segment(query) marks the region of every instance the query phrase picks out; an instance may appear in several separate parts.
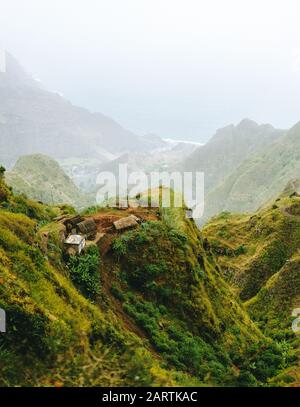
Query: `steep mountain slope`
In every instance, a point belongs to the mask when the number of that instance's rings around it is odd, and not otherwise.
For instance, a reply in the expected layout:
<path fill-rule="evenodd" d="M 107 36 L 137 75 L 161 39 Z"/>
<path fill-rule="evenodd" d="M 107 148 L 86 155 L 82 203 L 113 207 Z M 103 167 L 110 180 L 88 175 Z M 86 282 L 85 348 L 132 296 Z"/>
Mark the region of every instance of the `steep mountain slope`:
<path fill-rule="evenodd" d="M 207 219 L 213 215 L 225 210 L 241 212 L 251 211 L 255 210 L 264 203 L 276 197 L 284 188 L 290 180 L 298 177 L 300 173 L 300 123 L 298 123 L 283 136 L 277 140 L 260 154 L 254 155 L 243 163 L 218 187 L 209 193 L 206 198 L 206 209 L 205 218 Z"/>
<path fill-rule="evenodd" d="M 149 146 L 146 140 L 121 127 L 118 123 L 100 113 L 91 113 L 85 109 L 74 106 L 57 93 L 49 92 L 41 88 L 38 83 L 25 73 L 18 63 L 10 54 L 6 53 L 6 71 L 0 73 L 0 161 L 6 165 L 12 165 L 19 156 L 35 153 L 45 154 L 55 158 L 76 157 L 93 157 L 102 156 L 106 150 L 110 152 L 122 152 L 130 150 L 137 151 L 147 151 Z"/>
<path fill-rule="evenodd" d="M 91 246 L 83 256 L 67 258 L 63 255 L 61 243 L 62 223 L 50 221 L 62 211 L 35 203 L 14 196 L 0 179 L 0 305 L 7 313 L 7 332 L 0 336 L 0 356 L 5 362 L 0 365 L 0 385 L 94 385 L 213 385 L 247 385 L 264 384 L 281 370 L 284 355 L 276 342 L 266 339 L 252 322 L 221 276 L 221 271 L 210 253 L 205 252 L 201 236 L 192 220 L 186 220 L 182 209 L 155 210 L 135 209 L 143 223 L 136 229 L 119 235 L 109 226 L 113 219 L 127 216 L 125 211 L 105 209 L 93 215 L 100 231 L 105 229 L 111 243 L 107 248 Z"/>
<path fill-rule="evenodd" d="M 140 339 L 125 327 L 123 321 L 104 305 L 104 309 L 82 296 L 70 280 L 70 272 L 62 258 L 59 224 L 49 223 L 53 217 L 61 213 L 61 209 L 44 206 L 13 195 L 0 178 L 0 307 L 6 311 L 7 323 L 7 332 L 0 335 L 0 386 L 24 385 L 37 386 L 69 386 L 170 385 L 189 383 L 197 384 L 199 382 L 179 373 L 162 369 L 156 356 L 152 355 Z M 91 262 L 91 255 L 81 257 L 85 263 Z M 47 229 L 48 242 L 43 241 L 45 234 Z M 39 223 L 45 225 L 40 229 Z M 103 300 L 99 300 L 99 304 L 103 304 Z"/>
<path fill-rule="evenodd" d="M 19 158 L 12 171 L 6 173 L 6 181 L 13 189 L 18 194 L 24 194 L 30 198 L 38 200 L 48 204 L 70 204 L 76 207 L 82 208 L 94 203 L 91 197 L 85 195 L 78 189 L 70 178 L 65 174 L 56 161 L 47 156 L 37 154 L 35 155 L 30 155 Z"/>
<path fill-rule="evenodd" d="M 280 136 L 284 132 L 275 129 L 270 125 L 259 125 L 253 121 L 246 119 L 236 126 L 230 125 L 222 129 L 218 130 L 212 139 L 205 145 L 199 148 L 183 162 L 182 169 L 185 171 L 201 171 L 205 173 L 205 187 L 208 192 L 219 184 L 247 158 L 252 154 L 256 152 L 261 151 L 264 147 L 269 145 Z"/>
<path fill-rule="evenodd" d="M 204 227 L 203 232 L 211 249 L 222 268 L 223 276 L 239 295 L 254 320 L 258 322 L 265 334 L 282 341 L 288 352 L 293 347 L 300 351 L 300 337 L 292 331 L 292 323 L 295 318 L 292 317 L 293 310 L 300 307 L 300 198 L 295 196 L 279 198 L 274 204 L 251 215 L 239 215 L 224 213 L 213 219 Z M 295 366 L 287 370 L 275 380 L 299 385 L 299 361 L 295 360 Z"/>

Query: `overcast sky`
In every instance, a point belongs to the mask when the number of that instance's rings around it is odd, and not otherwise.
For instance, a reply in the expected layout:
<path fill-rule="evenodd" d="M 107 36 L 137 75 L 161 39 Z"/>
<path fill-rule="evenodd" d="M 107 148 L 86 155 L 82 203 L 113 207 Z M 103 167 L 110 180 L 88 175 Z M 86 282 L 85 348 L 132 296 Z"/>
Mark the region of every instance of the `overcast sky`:
<path fill-rule="evenodd" d="M 213 134 L 216 128 L 249 117 L 261 123 L 269 122 L 278 127 L 288 127 L 300 120 L 300 2 L 291 0 L 235 0 L 0 0 L 0 43 L 18 59 L 28 71 L 41 80 L 47 89 L 58 91 L 74 103 L 95 111 L 100 111 L 116 119 L 123 125 L 140 134 L 151 132 L 166 137 L 204 141 Z"/>

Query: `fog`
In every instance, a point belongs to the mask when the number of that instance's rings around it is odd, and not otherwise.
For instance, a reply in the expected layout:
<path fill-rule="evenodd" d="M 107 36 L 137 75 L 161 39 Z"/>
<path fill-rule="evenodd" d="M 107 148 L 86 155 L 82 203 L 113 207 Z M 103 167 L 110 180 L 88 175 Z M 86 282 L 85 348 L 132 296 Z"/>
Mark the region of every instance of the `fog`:
<path fill-rule="evenodd" d="M 278 127 L 286 128 L 300 120 L 300 47 L 299 2 L 290 0 L 280 1 L 261 1 L 139 0 L 0 0 L 0 41 L 3 47 L 13 54 L 34 77 L 39 78 L 47 89 L 59 92 L 74 103 L 95 111 L 100 111 L 114 118 L 124 126 L 140 134 L 151 132 L 164 137 L 194 140 L 200 142 L 207 140 L 217 128 L 248 117 L 262 123 L 269 122 Z"/>

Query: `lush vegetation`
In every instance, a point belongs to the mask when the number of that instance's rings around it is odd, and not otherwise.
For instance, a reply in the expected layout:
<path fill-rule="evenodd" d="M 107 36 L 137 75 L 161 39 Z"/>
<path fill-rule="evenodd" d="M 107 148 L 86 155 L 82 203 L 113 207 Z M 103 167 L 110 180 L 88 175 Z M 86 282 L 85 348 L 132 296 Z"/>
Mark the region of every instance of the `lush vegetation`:
<path fill-rule="evenodd" d="M 164 209 L 136 229 L 117 235 L 112 243 L 110 251 L 101 256 L 96 246 L 90 246 L 83 255 L 66 258 L 63 253 L 62 236 L 62 225 L 52 220 L 58 215 L 75 212 L 70 206 L 50 207 L 28 200 L 23 196 L 14 196 L 1 177 L 0 184 L 0 305 L 7 313 L 7 333 L 0 336 L 0 384 L 5 386 L 14 385 L 94 386 L 109 385 L 199 385 L 244 386 L 287 385 L 293 380 L 292 370 L 296 365 L 294 336 L 288 328 L 286 313 L 297 294 L 297 287 L 289 283 L 291 278 L 298 278 L 298 224 L 296 215 L 286 216 L 287 208 L 279 203 L 273 208 L 249 220 L 224 214 L 205 230 L 206 242 L 192 220 L 186 219 L 183 209 Z M 255 258 L 263 271 L 252 284 L 250 258 Z M 247 278 L 238 277 L 238 271 L 249 265 Z M 282 246 L 275 245 L 275 232 L 277 240 L 282 236 Z M 280 307 L 272 294 L 273 290 L 279 295 Z M 293 214 L 298 201 L 296 197 L 292 201 Z M 280 309 L 283 320 L 279 321 L 276 311 Z M 243 304 L 241 300 L 246 292 L 248 301 Z M 289 234 L 289 244 L 283 244 L 287 240 L 285 232 Z M 258 248 L 264 242 L 263 250 Z M 291 299 L 288 304 L 287 292 Z"/>
<path fill-rule="evenodd" d="M 70 274 L 71 279 L 78 288 L 82 293 L 83 295 L 92 300 L 95 300 L 96 296 L 100 293 L 100 277 L 99 272 L 100 266 L 99 251 L 97 246 L 90 246 L 85 254 L 81 256 L 71 256 L 68 262 L 68 267 Z"/>
<path fill-rule="evenodd" d="M 94 385 L 173 385 L 186 382 L 188 378 L 182 374 L 163 370 L 143 345 L 140 339 L 127 330 L 112 312 L 94 305 L 79 292 L 91 287 L 84 278 L 82 286 L 79 278 L 74 285 L 69 277 L 59 244 L 58 233 L 55 223 L 49 223 L 59 210 L 36 204 L 38 218 L 29 218 L 26 214 L 33 203 L 22 198 L 22 206 L 19 205 L 19 198 L 13 196 L 1 180 L 0 225 L 0 307 L 6 311 L 7 319 L 7 332 L 0 335 L 0 386 L 22 385 L 51 385 L 55 386 Z M 82 263 L 95 271 L 97 254 L 92 249 Z M 45 229 L 50 235 L 46 246 L 41 237 Z M 46 224 L 39 228 L 44 213 Z M 14 213 L 7 209 L 13 207 Z"/>
<path fill-rule="evenodd" d="M 292 330 L 292 310 L 299 307 L 300 273 L 300 218 L 298 210 L 300 206 L 300 198 L 296 196 L 287 197 L 284 193 L 276 202 L 252 215 L 240 215 L 224 213 L 212 220 L 204 229 L 204 234 L 208 240 L 211 251 L 217 258 L 218 263 L 222 266 L 223 275 L 244 302 L 251 317 L 265 334 L 273 339 L 277 346 L 285 352 L 285 362 L 280 365 L 287 372 L 278 376 L 273 382 L 284 384 L 299 383 L 299 378 L 297 372 L 299 368 L 295 355 L 300 345 L 299 338 Z M 237 247 L 244 247 L 243 253 L 236 253 Z M 291 361 L 294 367 L 287 368 Z"/>
<path fill-rule="evenodd" d="M 191 221 L 184 220 L 181 210 L 164 210 L 162 212 L 162 221 L 144 223 L 140 229 L 126 233 L 114 241 L 113 250 L 117 262 L 114 273 L 115 279 L 112 292 L 117 299 L 122 302 L 124 309 L 144 331 L 155 350 L 162 355 L 166 366 L 182 370 L 206 383 L 222 385 L 251 386 L 265 384 L 294 359 L 292 353 L 287 356 L 280 343 L 266 339 L 252 323 L 245 310 L 236 300 L 230 289 L 219 275 L 219 270 L 212 256 L 206 254 L 201 243 L 201 237 Z M 235 255 L 242 255 L 246 249 L 241 246 L 236 248 Z"/>

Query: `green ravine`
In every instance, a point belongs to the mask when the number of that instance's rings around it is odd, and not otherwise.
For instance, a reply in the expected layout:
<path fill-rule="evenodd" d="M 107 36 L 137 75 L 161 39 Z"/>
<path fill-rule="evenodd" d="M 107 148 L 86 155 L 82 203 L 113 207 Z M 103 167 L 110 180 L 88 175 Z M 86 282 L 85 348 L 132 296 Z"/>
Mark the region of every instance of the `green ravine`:
<path fill-rule="evenodd" d="M 243 302 L 253 321 L 255 321 L 264 334 L 283 344 L 291 353 L 294 348 L 295 355 L 299 354 L 300 346 L 299 335 L 294 333 L 291 326 L 296 317 L 292 317 L 293 310 L 300 307 L 300 198 L 296 196 L 287 196 L 283 194 L 273 204 L 251 215 L 232 214 L 225 212 L 214 218 L 204 227 L 203 232 L 211 251 L 222 269 L 222 274 L 225 279 L 232 287 L 237 295 Z M 273 384 L 291 384 L 299 386 L 300 382 L 300 368 L 299 363 L 296 358 L 291 368 L 287 366 L 279 376 L 273 379 Z"/>
<path fill-rule="evenodd" d="M 1 174 L 0 185 L 0 305 L 7 313 L 7 332 L 0 335 L 0 386 L 7 386 L 202 386 L 259 386 L 284 385 L 293 377 L 285 371 L 295 370 L 296 356 L 292 346 L 295 339 L 286 328 L 275 332 L 270 324 L 260 322 L 266 306 L 273 319 L 277 318 L 276 305 L 271 300 L 262 302 L 260 287 L 265 287 L 265 296 L 273 286 L 284 291 L 284 282 L 280 276 L 274 281 L 278 267 L 289 256 L 292 266 L 297 260 L 298 234 L 294 225 L 290 225 L 291 244 L 272 262 L 272 272 L 267 272 L 253 285 L 250 279 L 244 288 L 228 276 L 226 259 L 218 259 L 214 246 L 210 248 L 192 220 L 186 218 L 184 209 L 138 210 L 142 221 L 138 228 L 113 236 L 107 251 L 92 245 L 79 259 L 67 258 L 62 252 L 61 225 L 53 220 L 59 215 L 75 211 L 69 206 L 51 207 L 14 195 L 6 185 Z M 126 211 L 95 208 L 87 212 L 98 220 L 126 216 Z M 211 242 L 214 224 L 204 232 Z M 279 228 L 284 214 L 277 210 Z M 233 244 L 232 248 L 237 254 L 244 251 Z M 248 301 L 243 305 L 242 290 Z M 287 274 L 297 273 L 291 268 L 286 270 Z M 265 245 L 271 240 L 265 231 L 267 237 Z M 242 232 L 236 236 L 242 240 Z M 260 241 L 263 248 L 263 234 Z"/>

